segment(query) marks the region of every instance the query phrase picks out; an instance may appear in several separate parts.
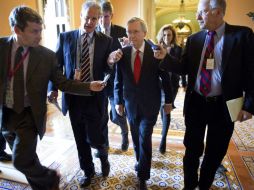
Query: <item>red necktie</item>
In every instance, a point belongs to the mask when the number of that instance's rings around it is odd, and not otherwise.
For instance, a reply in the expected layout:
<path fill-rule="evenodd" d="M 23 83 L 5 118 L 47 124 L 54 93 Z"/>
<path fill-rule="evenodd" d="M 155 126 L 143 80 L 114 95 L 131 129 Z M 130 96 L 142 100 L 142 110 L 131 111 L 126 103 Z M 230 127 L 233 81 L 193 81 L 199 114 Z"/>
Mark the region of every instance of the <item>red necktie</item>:
<path fill-rule="evenodd" d="M 139 82 L 140 77 L 141 63 L 140 57 L 139 54 L 140 51 L 138 49 L 136 52 L 136 55 L 134 63 L 134 77 L 136 84 Z"/>
<path fill-rule="evenodd" d="M 210 31 L 208 32 L 209 38 L 208 44 L 207 46 L 204 57 L 200 74 L 200 89 L 199 89 L 201 93 L 205 96 L 206 96 L 210 93 L 211 89 L 211 69 L 206 69 L 207 61 L 208 58 L 212 56 L 209 55 L 212 55 L 214 50 L 214 35 L 217 33 L 214 31 Z"/>

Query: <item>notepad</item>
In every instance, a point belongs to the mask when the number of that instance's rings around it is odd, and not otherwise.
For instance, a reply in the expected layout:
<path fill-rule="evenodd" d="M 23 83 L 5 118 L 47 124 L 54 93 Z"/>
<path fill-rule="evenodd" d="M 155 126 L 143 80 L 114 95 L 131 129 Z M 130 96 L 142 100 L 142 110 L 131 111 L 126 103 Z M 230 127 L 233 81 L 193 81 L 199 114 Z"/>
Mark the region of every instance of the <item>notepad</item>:
<path fill-rule="evenodd" d="M 242 109 L 243 103 L 243 97 L 238 97 L 240 98 L 233 99 L 226 102 L 227 106 L 232 122 L 235 122 L 237 119 L 237 117 L 239 113 Z"/>

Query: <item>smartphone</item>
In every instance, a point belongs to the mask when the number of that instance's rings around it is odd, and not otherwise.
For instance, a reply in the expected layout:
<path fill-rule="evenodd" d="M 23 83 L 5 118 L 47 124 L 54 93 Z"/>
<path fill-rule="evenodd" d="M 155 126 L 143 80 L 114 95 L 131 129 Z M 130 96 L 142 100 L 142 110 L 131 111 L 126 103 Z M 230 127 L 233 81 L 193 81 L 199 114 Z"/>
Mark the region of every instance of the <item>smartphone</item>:
<path fill-rule="evenodd" d="M 150 46 L 151 46 L 153 50 L 160 50 L 160 47 L 153 42 L 152 40 L 148 39 L 147 41 Z"/>
<path fill-rule="evenodd" d="M 106 83 L 110 77 L 110 74 L 107 74 L 104 78 L 103 82 Z"/>

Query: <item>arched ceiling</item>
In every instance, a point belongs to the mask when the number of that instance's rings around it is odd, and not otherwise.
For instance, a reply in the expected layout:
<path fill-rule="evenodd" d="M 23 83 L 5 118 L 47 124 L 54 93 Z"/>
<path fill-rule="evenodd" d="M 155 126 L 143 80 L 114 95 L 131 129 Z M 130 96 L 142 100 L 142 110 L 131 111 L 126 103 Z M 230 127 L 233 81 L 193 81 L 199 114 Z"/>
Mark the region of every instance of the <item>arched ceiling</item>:
<path fill-rule="evenodd" d="M 198 2 L 200 0 L 184 0 L 184 12 L 180 12 L 180 10 L 181 0 L 154 0 L 155 4 L 156 14 L 155 12 L 156 20 L 156 30 L 157 32 L 162 25 L 172 23 L 174 19 L 178 18 L 180 14 L 181 15 L 185 15 L 184 16 L 186 19 L 191 20 L 190 26 L 191 26 L 193 32 L 197 31 L 199 30 L 199 26 L 196 20 L 196 13 Z"/>
<path fill-rule="evenodd" d="M 160 17 L 161 16 L 169 13 L 170 12 L 179 12 L 180 8 L 181 0 L 155 0 L 156 13 L 156 17 Z M 185 11 L 191 11 L 195 12 L 197 8 L 198 0 L 184 0 L 184 7 Z"/>

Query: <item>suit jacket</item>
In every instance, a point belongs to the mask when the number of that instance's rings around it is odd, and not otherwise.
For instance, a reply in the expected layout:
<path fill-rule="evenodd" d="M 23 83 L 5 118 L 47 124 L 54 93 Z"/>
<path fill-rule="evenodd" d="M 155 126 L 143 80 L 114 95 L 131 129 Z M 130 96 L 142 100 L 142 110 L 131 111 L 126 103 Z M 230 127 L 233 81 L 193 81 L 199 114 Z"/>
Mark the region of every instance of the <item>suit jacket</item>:
<path fill-rule="evenodd" d="M 134 76 L 131 66 L 131 55 L 132 47 L 130 46 L 123 48 L 123 56 L 116 66 L 115 86 L 114 95 L 115 100 L 115 104 L 125 104 L 126 109 L 128 117 L 134 118 L 138 113 L 138 109 L 142 109 L 141 110 L 144 116 L 153 116 L 158 114 L 159 112 L 161 100 L 161 83 L 160 78 L 161 76 L 163 88 L 165 92 L 165 103 L 172 103 L 172 91 L 170 85 L 170 79 L 168 73 L 160 70 L 159 67 L 159 60 L 155 59 L 154 56 L 153 51 L 150 46 L 146 41 L 145 46 L 143 60 L 141 70 L 140 79 L 138 84 L 135 83 Z"/>
<path fill-rule="evenodd" d="M 176 44 L 174 44 L 174 48 L 173 46 L 170 51 L 170 55 L 179 59 L 181 57 L 182 49 L 181 47 Z M 179 86 L 179 81 L 180 77 L 179 75 L 174 73 L 170 73 L 171 77 L 172 85 L 176 88 L 180 87 Z"/>
<path fill-rule="evenodd" d="M 225 101 L 237 98 L 241 96 L 245 93 L 245 98 L 244 102 L 243 109 L 253 114 L 254 114 L 254 53 L 254 39 L 252 30 L 249 28 L 241 26 L 236 26 L 225 24 L 225 29 L 223 49 L 222 56 L 222 76 L 221 80 L 222 94 Z M 184 106 L 184 113 L 189 106 L 190 97 L 194 90 L 196 79 L 201 57 L 202 50 L 204 45 L 206 35 L 206 31 L 201 31 L 189 37 L 187 41 L 186 47 L 180 60 L 174 58 L 167 55 L 165 59 L 161 62 L 161 68 L 169 71 L 176 72 L 180 74 L 188 74 L 188 86 L 187 88 Z"/>
<path fill-rule="evenodd" d="M 111 36 L 113 40 L 112 47 L 112 51 L 114 51 L 122 48 L 120 43 L 118 39 L 118 38 L 127 37 L 126 30 L 126 29 L 121 26 L 117 25 L 115 25 L 111 23 L 110 34 L 110 38 Z M 107 84 L 106 89 L 105 89 L 108 96 L 113 96 L 114 81 L 115 73 L 115 67 L 114 65 L 114 70 L 112 71 L 111 76 Z M 97 30 L 100 31 L 101 31 L 101 29 L 98 25 Z"/>
<path fill-rule="evenodd" d="M 77 43 L 79 36 L 79 30 L 69 31 L 70 32 L 61 33 L 59 36 L 56 53 L 58 60 L 58 67 L 63 70 L 64 75 L 69 79 L 73 79 L 74 77 L 76 66 L 77 60 L 76 62 L 77 54 Z M 107 59 L 111 51 L 112 41 L 111 37 L 109 37 L 99 32 L 94 32 L 94 42 L 95 46 L 94 46 L 93 69 L 93 76 L 94 80 L 103 80 L 105 73 L 111 70 L 107 63 Z M 69 105 L 70 95 L 62 92 L 62 111 L 65 116 L 70 106 L 70 103 Z M 100 107 L 104 102 L 105 92 L 103 91 L 101 92 L 94 92 L 93 95 L 97 97 Z M 53 85 L 49 82 L 49 90 L 56 90 Z"/>
<path fill-rule="evenodd" d="M 41 138 L 42 138 L 45 132 L 46 116 L 47 106 L 46 108 L 47 92 L 47 87 L 50 79 L 60 90 L 70 93 L 82 95 L 86 95 L 90 92 L 89 88 L 89 84 L 82 83 L 68 80 L 62 75 L 61 71 L 57 69 L 57 65 L 55 53 L 48 49 L 42 46 L 36 47 L 30 47 L 29 61 L 27 70 L 26 85 L 28 96 L 31 106 L 32 112 L 38 132 Z M 0 38 L 0 127 L 2 127 L 2 119 L 4 99 L 4 94 L 6 90 L 8 67 L 8 58 L 10 55 L 10 51 L 12 44 L 13 37 L 5 38 Z"/>

